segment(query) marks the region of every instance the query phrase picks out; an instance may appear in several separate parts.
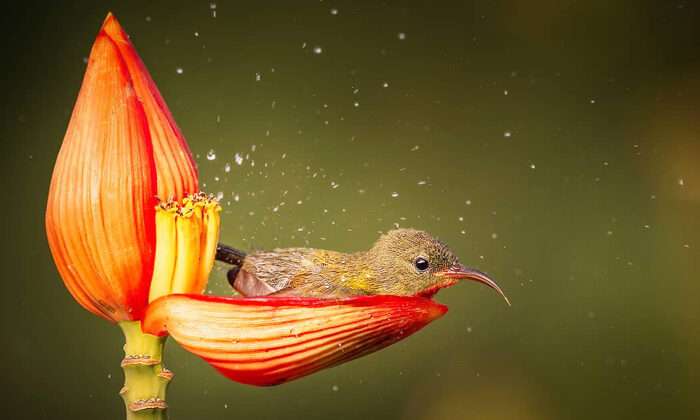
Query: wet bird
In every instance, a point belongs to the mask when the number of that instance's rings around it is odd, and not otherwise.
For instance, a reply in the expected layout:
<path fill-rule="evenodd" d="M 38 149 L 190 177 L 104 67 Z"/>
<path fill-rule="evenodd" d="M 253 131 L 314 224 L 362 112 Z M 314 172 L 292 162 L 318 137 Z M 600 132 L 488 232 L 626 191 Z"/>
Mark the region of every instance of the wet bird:
<path fill-rule="evenodd" d="M 483 283 L 494 289 L 508 301 L 500 287 L 484 273 L 461 264 L 456 256 L 445 243 L 423 231 L 403 228 L 392 230 L 382 235 L 368 251 L 346 253 L 308 248 L 291 248 L 257 252 L 248 254 L 223 244 L 218 245 L 216 259 L 234 265 L 227 274 L 229 282 L 242 296 L 298 296 L 324 298 L 337 298 L 358 295 L 372 295 L 376 294 L 431 297 L 440 289 L 451 285 L 463 279 L 468 279 Z"/>

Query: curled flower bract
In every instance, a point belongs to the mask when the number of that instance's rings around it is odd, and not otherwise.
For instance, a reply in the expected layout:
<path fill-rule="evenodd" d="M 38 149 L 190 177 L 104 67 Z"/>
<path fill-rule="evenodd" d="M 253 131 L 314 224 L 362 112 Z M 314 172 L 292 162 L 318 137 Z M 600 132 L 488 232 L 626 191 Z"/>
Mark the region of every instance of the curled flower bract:
<path fill-rule="evenodd" d="M 242 383 L 262 386 L 281 384 L 371 353 L 390 345 L 414 333 L 446 312 L 446 306 L 421 297 L 377 296 L 358 296 L 340 299 L 325 299 L 290 297 L 228 298 L 199 295 L 169 295 L 150 303 L 142 322 L 143 331 L 155 335 L 169 334 L 184 348 L 202 358 L 229 379 Z"/>

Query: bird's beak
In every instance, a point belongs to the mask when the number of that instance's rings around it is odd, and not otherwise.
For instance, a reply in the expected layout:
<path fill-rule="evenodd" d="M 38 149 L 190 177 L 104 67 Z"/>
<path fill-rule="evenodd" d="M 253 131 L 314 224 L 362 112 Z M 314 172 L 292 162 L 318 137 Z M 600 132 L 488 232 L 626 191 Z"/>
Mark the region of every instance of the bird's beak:
<path fill-rule="evenodd" d="M 487 285 L 497 291 L 505 299 L 510 307 L 510 302 L 500 287 L 486 274 L 473 268 L 460 264 L 456 264 L 445 270 L 435 273 L 436 276 L 443 277 L 452 281 L 467 279 L 477 281 Z"/>

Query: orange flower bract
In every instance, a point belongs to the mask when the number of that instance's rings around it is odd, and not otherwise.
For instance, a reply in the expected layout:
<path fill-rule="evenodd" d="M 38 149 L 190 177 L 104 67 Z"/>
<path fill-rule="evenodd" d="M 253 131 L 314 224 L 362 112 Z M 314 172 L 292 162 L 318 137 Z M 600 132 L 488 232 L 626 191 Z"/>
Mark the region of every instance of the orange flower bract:
<path fill-rule="evenodd" d="M 88 310 L 113 322 L 139 319 L 147 302 L 152 273 L 155 248 L 155 216 L 156 196 L 180 200 L 188 193 L 198 193 L 196 170 L 189 150 L 163 100 L 128 38 L 113 16 L 109 14 L 93 46 L 83 82 L 56 163 L 49 193 L 46 216 L 47 235 L 53 256 L 64 283 L 78 302 Z"/>

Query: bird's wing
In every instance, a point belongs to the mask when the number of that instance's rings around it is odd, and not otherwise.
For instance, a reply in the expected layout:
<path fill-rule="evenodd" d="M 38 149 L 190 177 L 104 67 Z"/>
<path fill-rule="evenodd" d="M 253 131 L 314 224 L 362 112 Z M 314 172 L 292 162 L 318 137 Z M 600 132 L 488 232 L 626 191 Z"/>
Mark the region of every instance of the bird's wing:
<path fill-rule="evenodd" d="M 250 273 L 255 275 L 259 280 L 265 283 L 276 291 L 284 289 L 290 286 L 293 279 L 297 276 L 308 271 L 313 268 L 313 264 L 308 258 L 309 250 L 301 248 L 291 248 L 287 249 L 279 249 L 272 251 L 259 252 L 250 254 L 246 257 L 242 268 Z"/>

